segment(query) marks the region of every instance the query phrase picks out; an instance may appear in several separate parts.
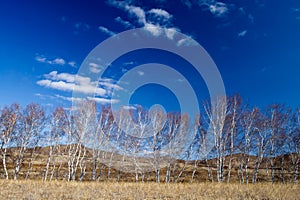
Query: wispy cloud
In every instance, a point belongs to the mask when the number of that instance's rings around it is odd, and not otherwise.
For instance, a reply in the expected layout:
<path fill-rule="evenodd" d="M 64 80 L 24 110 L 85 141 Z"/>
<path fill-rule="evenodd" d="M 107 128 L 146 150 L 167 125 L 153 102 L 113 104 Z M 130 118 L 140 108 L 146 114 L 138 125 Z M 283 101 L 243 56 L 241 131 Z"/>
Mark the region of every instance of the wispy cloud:
<path fill-rule="evenodd" d="M 244 30 L 238 33 L 238 37 L 244 37 L 247 33 L 249 31 L 246 30 Z"/>
<path fill-rule="evenodd" d="M 99 103 L 107 103 L 111 102 L 112 103 L 117 102 L 117 100 L 110 100 L 109 96 L 111 96 L 113 90 L 122 90 L 122 88 L 118 85 L 111 79 L 101 79 L 96 81 L 92 81 L 89 77 L 86 77 L 74 74 L 64 73 L 58 73 L 57 71 L 53 71 L 44 75 L 44 79 L 37 81 L 37 84 L 43 87 L 52 89 L 65 92 L 70 92 L 75 91 L 82 94 L 86 95 L 86 99 L 94 100 Z M 57 98 L 68 101 L 76 101 L 81 99 L 72 99 L 71 97 L 67 97 L 59 95 L 56 95 L 49 98 Z M 39 94 L 35 94 L 41 98 L 45 98 L 46 96 Z M 94 97 L 95 94 L 98 97 Z"/>
<path fill-rule="evenodd" d="M 137 21 L 141 24 L 145 24 L 146 22 L 146 16 L 145 12 L 141 7 L 130 5 L 128 1 L 120 1 L 114 0 L 110 0 L 108 1 L 107 1 L 109 5 L 116 7 L 125 11 L 129 13 L 131 17 L 137 18 Z"/>
<path fill-rule="evenodd" d="M 105 98 L 97 97 L 88 96 L 87 98 L 76 97 L 64 96 L 59 94 L 51 95 L 46 95 L 37 93 L 37 94 L 34 95 L 37 96 L 41 98 L 43 100 L 49 99 L 49 98 L 53 100 L 56 99 L 58 99 L 70 102 L 79 102 L 85 100 L 89 100 L 97 102 L 95 103 L 106 104 L 110 104 L 117 103 L 120 101 L 116 99 Z"/>
<path fill-rule="evenodd" d="M 133 23 L 127 22 L 129 21 L 124 21 L 121 17 L 117 17 L 115 20 L 127 27 L 135 26 L 144 28 L 144 30 L 150 33 L 154 36 L 160 36 L 161 34 L 165 34 L 169 39 L 173 39 L 173 37 L 176 32 L 176 31 L 180 31 L 179 29 L 174 27 L 171 21 L 172 19 L 172 15 L 168 12 L 167 11 L 160 8 L 155 8 L 148 10 L 143 9 L 143 8 L 138 6 L 132 5 L 130 1 L 126 1 L 108 0 L 108 4 L 112 6 L 120 9 L 128 13 L 130 19 L 133 20 Z"/>
<path fill-rule="evenodd" d="M 137 71 L 138 75 L 143 76 L 145 73 L 142 71 Z"/>
<path fill-rule="evenodd" d="M 179 46 L 194 46 L 198 44 L 192 39 L 194 38 L 190 37 L 192 36 L 185 38 L 179 40 L 176 45 Z"/>
<path fill-rule="evenodd" d="M 101 26 L 98 27 L 99 31 L 100 31 L 105 34 L 110 36 L 114 36 L 116 33 L 112 31 L 105 27 Z"/>
<path fill-rule="evenodd" d="M 121 24 L 126 28 L 135 28 L 135 26 L 128 21 L 124 20 L 120 17 L 119 16 L 115 18 L 115 21 Z"/>
<path fill-rule="evenodd" d="M 193 7 L 192 6 L 192 2 L 189 0 L 181 0 L 182 3 L 189 8 Z"/>
<path fill-rule="evenodd" d="M 228 8 L 226 4 L 221 2 L 214 2 L 213 4 L 209 5 L 209 9 L 212 14 L 217 17 L 223 17 L 227 14 L 228 10 Z"/>
<path fill-rule="evenodd" d="M 66 61 L 64 59 L 60 58 L 55 58 L 52 62 L 52 64 L 61 65 L 65 65 L 66 63 Z"/>
<path fill-rule="evenodd" d="M 42 63 L 48 63 L 49 61 L 45 58 L 47 57 L 41 56 L 37 56 L 36 55 L 35 60 Z"/>
<path fill-rule="evenodd" d="M 101 70 L 99 67 L 99 65 L 95 63 L 89 63 L 89 70 L 93 73 L 98 74 Z"/>
<path fill-rule="evenodd" d="M 44 56 L 41 56 L 39 55 L 35 57 L 35 59 L 37 62 L 44 63 L 52 65 L 60 65 L 62 66 L 66 64 L 66 63 L 65 59 L 58 57 L 53 59 L 49 59 Z"/>
<path fill-rule="evenodd" d="M 120 101 L 116 99 L 110 99 L 95 97 L 89 97 L 86 99 L 93 101 L 94 101 L 101 104 L 112 104 L 117 103 Z"/>
<path fill-rule="evenodd" d="M 203 8 L 205 9 L 203 10 L 208 10 L 216 17 L 217 17 L 221 18 L 226 16 L 229 11 L 229 5 L 225 3 L 214 0 L 193 0 L 195 1 L 187 0 L 181 0 L 182 3 L 189 8 L 192 8 L 193 5 L 197 5 Z"/>
<path fill-rule="evenodd" d="M 153 14 L 160 17 L 163 17 L 167 19 L 173 18 L 171 17 L 173 16 L 166 11 L 162 9 L 152 9 L 148 11 L 148 13 Z"/>
<path fill-rule="evenodd" d="M 134 106 L 128 105 L 126 106 L 122 106 L 123 109 L 128 110 L 136 110 L 138 109 Z"/>
<path fill-rule="evenodd" d="M 69 61 L 68 64 L 69 65 L 72 67 L 76 67 L 76 62 L 74 61 Z"/>
<path fill-rule="evenodd" d="M 37 84 L 44 87 L 62 91 L 66 91 L 69 92 L 74 91 L 79 92 L 85 94 L 89 94 L 106 95 L 106 90 L 102 88 L 97 87 L 97 82 L 92 82 L 89 77 L 84 77 L 77 75 L 66 73 L 58 73 L 57 71 L 53 71 L 50 73 L 43 76 L 47 79 L 37 81 Z"/>
<path fill-rule="evenodd" d="M 75 29 L 79 30 L 83 30 L 86 31 L 90 29 L 90 25 L 86 23 L 78 22 L 74 24 Z"/>
<path fill-rule="evenodd" d="M 56 94 L 54 97 L 60 99 L 67 101 L 73 102 L 76 101 L 82 101 L 83 99 L 84 98 L 73 97 L 69 97 Z"/>
<path fill-rule="evenodd" d="M 38 62 L 47 64 L 52 65 L 56 65 L 63 66 L 68 65 L 72 67 L 76 67 L 76 62 L 74 61 L 67 61 L 64 59 L 60 57 L 57 57 L 53 59 L 50 59 L 43 55 L 37 55 L 35 58 L 36 61 Z"/>

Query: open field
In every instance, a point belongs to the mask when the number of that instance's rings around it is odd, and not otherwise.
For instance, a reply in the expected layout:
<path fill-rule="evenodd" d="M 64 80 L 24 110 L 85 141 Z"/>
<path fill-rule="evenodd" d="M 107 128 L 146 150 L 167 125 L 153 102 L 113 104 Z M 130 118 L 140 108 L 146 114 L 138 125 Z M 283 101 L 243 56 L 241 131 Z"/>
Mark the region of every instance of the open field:
<path fill-rule="evenodd" d="M 70 182 L 56 181 L 46 182 L 29 180 L 27 181 L 14 181 L 0 180 L 0 195 L 1 199 L 300 199 L 299 193 L 300 187 L 299 185 L 287 184 L 274 184 L 264 183 L 244 185 L 238 184 L 196 183 L 198 184 L 178 183 L 174 184 L 140 183 L 124 183 L 78 182 Z"/>

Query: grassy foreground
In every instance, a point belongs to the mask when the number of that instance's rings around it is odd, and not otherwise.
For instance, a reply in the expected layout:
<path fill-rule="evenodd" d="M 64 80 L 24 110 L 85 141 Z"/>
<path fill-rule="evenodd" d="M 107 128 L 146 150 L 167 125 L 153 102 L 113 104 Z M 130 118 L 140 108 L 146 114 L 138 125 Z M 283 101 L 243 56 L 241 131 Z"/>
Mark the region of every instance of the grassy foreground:
<path fill-rule="evenodd" d="M 172 184 L 140 183 L 106 183 L 102 182 L 98 183 L 94 182 L 66 182 L 58 181 L 46 182 L 29 180 L 31 181 L 14 181 L 0 180 L 0 198 L 3 199 L 300 199 L 299 190 L 300 190 L 300 186 L 289 184 L 285 185 L 279 184 L 274 185 L 266 183 L 261 183 L 253 185 L 227 184 L 207 183 L 184 184 L 180 183 Z"/>

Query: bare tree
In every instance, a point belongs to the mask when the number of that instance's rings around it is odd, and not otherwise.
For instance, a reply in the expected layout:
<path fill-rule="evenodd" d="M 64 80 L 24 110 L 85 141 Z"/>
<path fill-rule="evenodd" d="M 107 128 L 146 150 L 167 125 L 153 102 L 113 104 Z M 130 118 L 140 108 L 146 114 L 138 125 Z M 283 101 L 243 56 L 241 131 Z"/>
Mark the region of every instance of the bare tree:
<path fill-rule="evenodd" d="M 105 152 L 108 142 L 110 138 L 110 131 L 108 131 L 112 125 L 113 121 L 113 120 L 110 108 L 105 106 L 102 106 L 100 113 L 96 116 L 95 122 L 96 123 L 91 125 L 92 127 L 92 131 L 90 135 L 89 134 L 90 139 L 92 142 L 91 146 L 92 150 L 92 168 L 91 179 L 92 181 L 96 180 L 96 175 L 100 164 L 101 158 Z"/>
<path fill-rule="evenodd" d="M 183 142 L 184 141 L 180 141 L 174 140 L 177 133 L 178 135 L 183 132 L 181 130 L 180 132 L 181 118 L 181 114 L 171 113 L 167 115 L 168 119 L 166 125 L 167 128 L 165 138 L 167 142 L 166 146 L 167 160 L 167 169 L 166 173 L 165 182 L 169 182 L 170 181 L 171 169 L 171 165 L 178 157 L 179 156 L 178 151 L 176 148 L 180 145 L 179 142 Z M 180 138 L 182 138 L 181 135 Z"/>
<path fill-rule="evenodd" d="M 70 180 L 75 180 L 78 167 L 80 168 L 80 179 L 78 180 L 82 180 L 86 172 L 86 146 L 90 144 L 89 137 L 90 139 L 89 134 L 93 132 L 93 126 L 96 122 L 95 123 L 96 115 L 96 103 L 92 101 L 83 101 L 79 103 L 78 104 L 75 111 L 74 111 L 72 116 L 74 125 L 74 131 L 72 137 L 73 135 L 74 148 L 72 153 L 70 162 L 71 172 Z"/>
<path fill-rule="evenodd" d="M 228 167 L 227 182 L 229 182 L 230 181 L 232 165 L 233 157 L 233 155 L 237 149 L 236 147 L 235 139 L 238 133 L 238 123 L 240 119 L 241 113 L 241 106 L 242 100 L 240 96 L 239 95 L 235 95 L 232 97 L 228 98 L 228 115 L 226 118 L 227 127 L 226 134 L 227 139 L 228 137 L 229 149 L 229 158 Z"/>
<path fill-rule="evenodd" d="M 242 183 L 244 183 L 244 171 L 245 173 L 245 177 L 247 185 L 249 182 L 249 171 L 248 167 L 249 167 L 251 151 L 253 150 L 253 145 L 254 147 L 253 140 L 253 136 L 256 129 L 255 129 L 257 121 L 257 116 L 259 112 L 258 108 L 254 108 L 251 110 L 247 110 L 243 111 L 240 121 L 241 132 L 242 136 L 240 142 L 240 150 L 242 155 L 240 156 L 239 167 L 240 174 L 241 178 L 240 177 Z"/>
<path fill-rule="evenodd" d="M 193 148 L 194 144 L 189 141 L 195 139 L 190 137 L 190 120 L 188 115 L 186 114 L 181 114 L 180 119 L 180 121 L 175 122 L 180 124 L 178 128 L 174 134 L 174 137 L 170 142 L 174 148 L 173 151 L 177 153 L 172 157 L 182 158 L 184 160 L 184 164 L 179 171 L 179 172 L 174 182 L 178 182 L 183 173 L 190 161 L 193 152 Z M 181 144 L 189 144 L 189 145 L 183 148 Z"/>
<path fill-rule="evenodd" d="M 195 125 L 194 125 L 197 132 L 196 142 L 196 146 L 198 147 L 196 150 L 197 155 L 196 158 L 198 161 L 195 162 L 199 162 L 204 159 L 207 170 L 208 178 L 209 181 L 213 182 L 212 166 L 210 164 L 209 159 L 210 151 L 209 146 L 210 141 L 209 140 L 214 138 L 209 137 L 209 135 L 207 131 L 208 130 L 207 126 L 209 125 L 209 119 L 205 113 L 203 112 L 202 114 L 196 117 Z"/>
<path fill-rule="evenodd" d="M 155 178 L 156 182 L 160 182 L 160 163 L 162 158 L 161 157 L 162 134 L 162 131 L 165 125 L 166 121 L 166 115 L 162 109 L 158 106 L 154 106 L 149 112 L 149 118 L 151 121 L 151 123 L 153 134 L 151 142 L 152 146 L 152 151 L 151 151 L 153 158 L 153 165 L 155 173 Z"/>
<path fill-rule="evenodd" d="M 289 153 L 290 153 L 292 169 L 293 169 L 293 182 L 296 183 L 297 183 L 298 170 L 299 166 L 300 156 L 300 109 L 298 108 L 294 114 L 290 116 L 290 122 L 288 123 L 289 125 L 287 131 L 287 141 L 286 141 Z"/>
<path fill-rule="evenodd" d="M 117 131 L 114 135 L 115 126 L 114 125 L 114 120 L 112 112 L 110 108 L 108 107 L 103 107 L 101 112 L 100 115 L 99 122 L 100 126 L 98 130 L 100 135 L 99 135 L 100 140 L 98 142 L 99 148 L 99 152 L 98 154 L 99 156 L 97 160 L 102 163 L 101 164 L 100 170 L 97 176 L 97 181 L 99 181 L 100 180 L 104 170 L 105 166 L 108 166 L 108 173 L 107 178 L 109 178 L 111 165 L 112 165 L 112 160 L 114 153 L 114 149 L 112 149 L 112 144 L 111 146 L 110 140 L 114 140 L 115 137 L 119 137 Z"/>
<path fill-rule="evenodd" d="M 254 170 L 252 180 L 253 183 L 256 183 L 259 170 L 262 162 L 265 156 L 266 152 L 269 142 L 268 138 L 270 135 L 270 130 L 266 116 L 259 112 L 258 115 L 258 123 L 256 124 L 255 131 L 253 137 L 253 139 L 255 143 L 256 149 L 254 150 L 256 158 Z"/>
<path fill-rule="evenodd" d="M 217 181 L 219 182 L 223 182 L 224 180 L 224 172 L 226 143 L 226 136 L 224 133 L 224 128 L 226 116 L 228 111 L 227 110 L 227 101 L 226 97 L 219 97 L 214 101 L 212 101 L 212 105 L 211 106 L 208 102 L 204 104 L 204 109 L 207 116 L 210 127 L 208 131 L 211 131 L 214 137 L 215 151 L 217 171 Z"/>
<path fill-rule="evenodd" d="M 9 176 L 6 163 L 7 163 L 6 159 L 7 149 L 9 146 L 12 139 L 14 133 L 15 133 L 18 121 L 20 117 L 20 105 L 15 103 L 8 107 L 9 106 L 4 107 L 1 111 L 0 126 L 1 131 L 0 134 L 1 150 L 3 167 L 5 175 L 5 178 L 8 180 Z"/>
<path fill-rule="evenodd" d="M 47 135 L 47 143 L 49 146 L 49 153 L 46 164 L 44 177 L 43 180 L 46 181 L 47 179 L 49 169 L 52 159 L 53 159 L 52 166 L 52 171 L 51 175 L 50 180 L 52 179 L 54 171 L 55 170 L 57 157 L 60 156 L 60 140 L 65 134 L 65 126 L 67 126 L 67 115 L 65 111 L 62 107 L 59 107 L 55 109 L 55 110 L 52 114 L 50 120 L 49 129 L 50 129 Z M 57 156 L 54 159 L 53 158 L 53 156 Z"/>
<path fill-rule="evenodd" d="M 192 183 L 193 182 L 197 171 L 198 165 L 200 161 L 202 158 L 200 154 L 200 149 L 201 143 L 203 143 L 201 139 L 202 139 L 202 134 L 205 134 L 201 131 L 203 130 L 202 125 L 202 120 L 200 116 L 201 115 L 197 115 L 194 124 L 194 138 L 192 146 L 192 154 L 194 157 L 194 165 L 192 174 L 190 182 Z"/>
<path fill-rule="evenodd" d="M 41 133 L 44 127 L 45 119 L 45 114 L 44 110 L 37 104 L 34 103 L 27 105 L 21 116 L 20 121 L 20 125 L 18 128 L 18 130 L 14 136 L 14 141 L 15 145 L 17 148 L 17 153 L 16 158 L 14 164 L 14 179 L 16 180 L 18 175 L 20 171 L 20 169 L 24 159 L 24 154 L 26 150 L 30 147 L 31 155 L 28 162 L 28 171 L 30 172 L 32 165 L 31 165 L 40 136 Z"/>

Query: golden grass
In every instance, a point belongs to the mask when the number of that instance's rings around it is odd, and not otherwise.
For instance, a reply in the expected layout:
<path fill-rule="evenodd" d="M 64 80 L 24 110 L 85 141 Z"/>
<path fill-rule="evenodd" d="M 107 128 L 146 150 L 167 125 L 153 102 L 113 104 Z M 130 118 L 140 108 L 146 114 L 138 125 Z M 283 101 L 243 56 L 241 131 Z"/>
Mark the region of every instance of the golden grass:
<path fill-rule="evenodd" d="M 299 190 L 300 192 L 300 185 L 285 184 L 287 185 L 279 184 L 260 183 L 254 185 L 228 184 L 206 183 L 196 183 L 192 184 L 184 183 L 167 184 L 161 183 L 131 183 L 79 182 L 68 182 L 58 181 L 46 182 L 30 180 L 24 181 L 0 180 L 0 199 L 300 199 Z"/>

